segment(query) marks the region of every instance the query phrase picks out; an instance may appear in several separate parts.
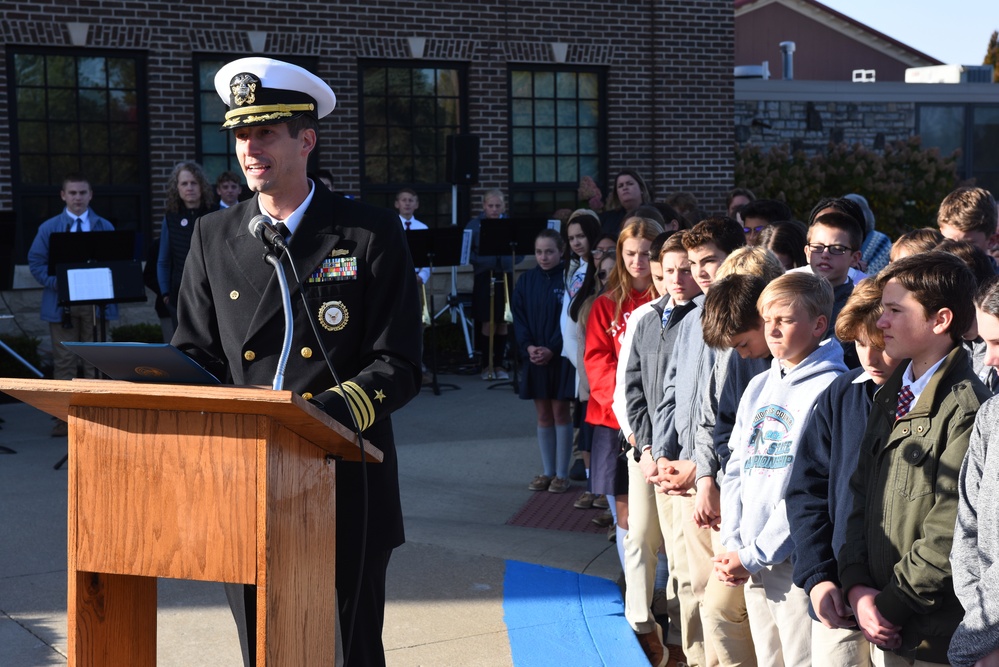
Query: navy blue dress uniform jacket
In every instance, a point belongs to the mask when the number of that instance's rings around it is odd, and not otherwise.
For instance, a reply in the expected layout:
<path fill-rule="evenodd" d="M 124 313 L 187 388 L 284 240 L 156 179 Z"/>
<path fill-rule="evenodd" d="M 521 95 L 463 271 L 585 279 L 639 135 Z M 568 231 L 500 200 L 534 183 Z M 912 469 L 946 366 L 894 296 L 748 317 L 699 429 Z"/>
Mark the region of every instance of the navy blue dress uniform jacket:
<path fill-rule="evenodd" d="M 304 308 L 286 255 L 281 260 L 293 294 L 294 342 L 285 373 L 284 388 L 321 402 L 329 415 L 350 428 L 350 414 L 340 394 L 346 394 L 366 438 L 384 453 L 384 463 L 368 465 L 369 505 L 368 549 L 392 549 L 404 541 L 396 455 L 390 416 L 419 392 L 421 377 L 421 314 L 416 279 L 401 225 L 395 213 L 350 200 L 318 187 L 288 246 L 304 286 L 309 308 Z M 272 267 L 263 261 L 264 245 L 248 231 L 248 221 L 260 212 L 256 196 L 250 200 L 205 216 L 197 220 L 180 290 L 178 324 L 172 343 L 228 383 L 239 385 L 272 385 L 284 334 L 284 319 L 279 284 Z M 338 463 L 336 491 L 338 551 L 358 547 L 362 489 L 359 463 Z M 308 320 L 315 320 L 344 388 L 333 392 L 334 383 Z"/>

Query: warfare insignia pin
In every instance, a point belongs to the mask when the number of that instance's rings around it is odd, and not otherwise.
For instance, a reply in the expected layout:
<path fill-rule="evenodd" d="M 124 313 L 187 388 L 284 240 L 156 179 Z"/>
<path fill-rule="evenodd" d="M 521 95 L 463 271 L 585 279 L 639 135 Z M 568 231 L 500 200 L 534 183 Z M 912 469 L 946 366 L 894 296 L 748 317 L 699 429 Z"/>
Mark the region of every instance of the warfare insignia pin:
<path fill-rule="evenodd" d="M 348 255 L 350 251 L 346 249 L 333 249 L 330 254 L 330 257 L 338 257 Z"/>
<path fill-rule="evenodd" d="M 255 91 L 260 82 L 258 78 L 252 74 L 246 73 L 241 73 L 234 76 L 230 83 L 230 89 L 232 93 L 234 103 L 238 106 L 255 103 Z"/>
<path fill-rule="evenodd" d="M 318 315 L 319 322 L 326 330 L 335 332 L 343 329 L 349 321 L 349 314 L 343 302 L 339 301 L 325 302 L 320 308 Z"/>

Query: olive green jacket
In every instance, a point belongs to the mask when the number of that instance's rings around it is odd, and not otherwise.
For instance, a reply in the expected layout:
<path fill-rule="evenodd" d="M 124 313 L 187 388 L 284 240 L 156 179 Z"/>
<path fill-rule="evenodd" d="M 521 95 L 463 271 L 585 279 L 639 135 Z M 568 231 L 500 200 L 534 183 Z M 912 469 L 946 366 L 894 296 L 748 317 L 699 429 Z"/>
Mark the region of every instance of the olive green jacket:
<path fill-rule="evenodd" d="M 875 397 L 862 443 L 859 462 L 850 484 L 855 500 L 847 525 L 846 542 L 837 556 L 844 593 L 859 584 L 881 590 L 874 600 L 879 611 L 889 622 L 901 627 L 902 647 L 896 652 L 908 658 L 945 663 L 950 638 L 963 617 L 963 609 L 954 592 L 949 556 L 953 539 L 958 500 L 958 474 L 966 452 L 978 407 L 991 395 L 972 370 L 965 349 L 956 346 L 938 368 L 908 415 L 896 421 L 894 413 L 907 361 L 903 361 Z"/>

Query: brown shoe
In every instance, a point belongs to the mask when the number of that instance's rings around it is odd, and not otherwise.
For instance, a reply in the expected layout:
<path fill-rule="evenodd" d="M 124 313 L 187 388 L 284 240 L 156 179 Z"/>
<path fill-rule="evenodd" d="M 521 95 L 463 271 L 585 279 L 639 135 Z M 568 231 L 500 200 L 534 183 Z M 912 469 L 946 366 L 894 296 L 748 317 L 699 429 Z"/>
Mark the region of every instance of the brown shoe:
<path fill-rule="evenodd" d="M 553 478 L 542 474 L 536 476 L 529 485 L 529 490 L 536 491 L 544 491 L 548 489 Z"/>
<path fill-rule="evenodd" d="M 592 508 L 595 495 L 590 492 L 584 492 L 578 497 L 573 506 L 578 509 L 587 509 Z"/>
<path fill-rule="evenodd" d="M 608 509 L 596 515 L 596 516 L 591 519 L 592 523 L 600 527 L 605 527 L 610 526 L 613 522 L 613 518 L 611 513 Z"/>
<path fill-rule="evenodd" d="M 666 667 L 687 667 L 687 664 L 684 652 L 680 646 L 673 644 L 666 644 L 665 647 L 666 655 L 667 659 L 665 663 Z"/>
<path fill-rule="evenodd" d="M 664 647 L 661 638 L 661 631 L 657 624 L 655 631 L 636 635 L 642 649 L 649 661 L 652 667 L 665 667 L 667 663 Z"/>
<path fill-rule="evenodd" d="M 605 495 L 595 495 L 592 505 L 595 508 L 602 509 L 606 510 L 609 509 L 609 503 Z"/>
<path fill-rule="evenodd" d="M 551 482 L 547 490 L 551 493 L 555 493 L 559 494 L 567 492 L 569 489 L 570 484 L 568 479 L 564 478 L 555 477 Z"/>

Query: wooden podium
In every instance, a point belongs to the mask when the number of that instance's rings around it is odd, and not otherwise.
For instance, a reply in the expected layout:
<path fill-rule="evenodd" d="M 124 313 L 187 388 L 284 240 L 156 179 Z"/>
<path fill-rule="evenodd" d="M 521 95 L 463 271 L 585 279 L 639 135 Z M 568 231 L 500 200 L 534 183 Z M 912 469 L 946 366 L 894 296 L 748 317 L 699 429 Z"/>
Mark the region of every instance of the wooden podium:
<path fill-rule="evenodd" d="M 68 491 L 68 648 L 70 665 L 151 666 L 156 665 L 156 577 L 252 584 L 257 586 L 256 665 L 334 665 L 335 473 L 337 459 L 361 460 L 355 434 L 292 392 L 251 388 L 140 384 L 102 380 L 27 380 L 0 378 L 0 390 L 69 423 Z M 381 461 L 382 453 L 365 442 L 368 461 Z"/>

